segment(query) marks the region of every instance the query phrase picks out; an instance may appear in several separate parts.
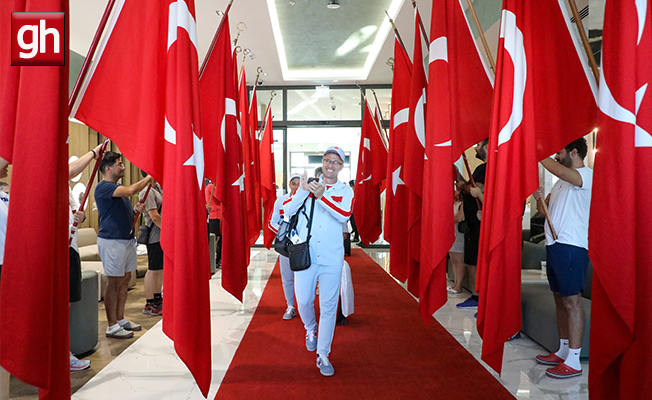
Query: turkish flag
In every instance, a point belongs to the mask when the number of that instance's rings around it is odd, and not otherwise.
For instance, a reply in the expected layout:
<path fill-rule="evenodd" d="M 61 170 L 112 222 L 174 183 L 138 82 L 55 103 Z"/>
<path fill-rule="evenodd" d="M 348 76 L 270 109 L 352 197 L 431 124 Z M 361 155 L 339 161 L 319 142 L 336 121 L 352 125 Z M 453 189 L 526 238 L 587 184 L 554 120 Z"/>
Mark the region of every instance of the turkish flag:
<path fill-rule="evenodd" d="M 254 87 L 252 93 L 251 103 L 249 105 L 249 114 L 248 118 L 249 124 L 249 130 L 250 140 L 252 144 L 252 164 L 251 162 L 252 175 L 255 183 L 254 188 L 255 207 L 257 224 L 256 228 L 256 232 L 260 232 L 263 228 L 264 224 L 263 219 L 263 209 L 261 201 L 262 197 L 261 167 L 260 150 L 260 141 L 258 125 L 257 99 L 256 92 L 256 82 L 254 82 Z"/>
<path fill-rule="evenodd" d="M 384 236 L 390 244 L 390 274 L 400 281 L 406 282 L 408 274 L 408 256 L 407 251 L 408 245 L 407 220 L 405 216 L 408 199 L 408 191 L 403 181 L 404 175 L 405 146 L 409 113 L 409 100 L 412 64 L 407 54 L 397 39 L 395 39 L 394 54 L 394 70 L 392 91 L 389 146 L 387 168 L 387 183 Z"/>
<path fill-rule="evenodd" d="M 261 183 L 264 211 L 264 219 L 265 223 L 263 227 L 264 235 L 264 244 L 267 249 L 270 249 L 277 234 L 271 229 L 269 224 L 274 210 L 274 204 L 276 200 L 276 179 L 274 158 L 273 139 L 273 130 L 271 109 L 268 109 L 265 118 L 265 128 L 261 139 L 260 148 Z"/>
<path fill-rule="evenodd" d="M 241 301 L 247 282 L 247 269 L 249 262 L 249 245 L 246 234 L 247 230 L 245 188 L 245 175 L 243 153 L 242 133 L 237 117 L 236 99 L 237 95 L 235 73 L 230 39 L 228 15 L 227 14 L 213 51 L 205 61 L 205 66 L 200 81 L 202 112 L 202 125 L 208 134 L 205 140 L 206 152 L 215 156 L 209 157 L 211 163 L 206 165 L 206 176 L 216 183 L 215 195 L 223 205 L 222 232 L 222 284 L 225 290 Z"/>
<path fill-rule="evenodd" d="M 451 166 L 468 147 L 488 137 L 490 126 L 493 80 L 478 50 L 460 2 L 456 0 L 435 0 L 432 8 L 428 95 L 429 103 L 426 130 L 426 159 L 424 165 L 420 285 L 420 311 L 427 325 L 433 313 L 446 303 L 446 271 L 447 255 L 455 239 L 453 215 L 454 199 L 454 180 L 451 175 Z"/>
<path fill-rule="evenodd" d="M 477 283 L 480 298 L 478 314 L 478 330 L 483 338 L 482 359 L 496 371 L 501 371 L 504 342 L 519 331 L 521 326 L 521 265 L 522 219 L 524 202 L 539 186 L 538 161 L 555 153 L 571 142 L 591 132 L 597 125 L 596 83 L 587 66 L 586 55 L 574 41 L 574 33 L 563 2 L 537 2 L 522 0 L 505 0 L 502 13 L 496 77 L 482 218 Z"/>
<path fill-rule="evenodd" d="M 249 108 L 245 69 L 242 68 L 239 85 L 239 115 L 241 127 L 245 176 L 245 195 L 247 207 L 246 211 L 247 221 L 247 237 L 250 246 L 253 246 L 260 235 L 261 223 L 257 219 L 260 214 L 256 210 L 260 208 L 260 201 L 257 201 L 256 194 L 256 187 L 258 183 L 254 165 L 255 159 L 255 138 L 251 135 L 249 123 Z"/>
<path fill-rule="evenodd" d="M 382 217 L 380 196 L 385 179 L 387 168 L 387 150 L 381 138 L 379 128 L 370 111 L 368 104 L 365 99 L 363 119 L 355 188 L 355 196 L 357 200 L 354 205 L 353 212 L 361 241 L 366 246 L 378 240 L 382 231 Z"/>
<path fill-rule="evenodd" d="M 0 294 L 0 364 L 8 371 L 22 381 L 39 388 L 39 399 L 70 399 L 69 343 L 68 188 L 68 143 L 68 82 L 69 78 L 68 57 L 68 0 L 3 0 L 0 4 L 0 16 L 3 22 L 0 29 L 0 99 L 0 157 L 12 164 L 11 181 L 11 197 L 8 214 Z M 65 66 L 11 66 L 11 12 L 64 12 L 66 20 L 65 45 L 59 50 L 65 53 L 66 61 Z M 39 238 L 36 246 L 28 238 Z"/>
<path fill-rule="evenodd" d="M 408 229 L 408 289 L 413 296 L 419 297 L 420 254 L 422 199 L 425 134 L 426 92 L 427 82 L 423 62 L 421 32 L 420 34 L 418 8 L 415 8 L 415 37 L 413 58 L 414 62 L 412 70 L 409 103 L 409 116 L 406 136 L 404 162 L 404 181 L 409 190 L 407 219 Z"/>
<path fill-rule="evenodd" d="M 208 393 L 211 377 L 209 287 L 210 280 L 203 185 L 204 171 L 204 152 L 198 90 L 198 59 L 195 23 L 195 9 L 193 0 L 144 1 L 124 0 L 117 5 L 104 45 L 97 50 L 96 61 L 85 83 L 86 90 L 78 103 L 76 118 L 110 138 L 128 159 L 154 177 L 162 185 L 166 211 L 162 220 L 161 243 L 165 256 L 165 315 L 163 319 L 163 330 L 174 342 L 177 354 L 190 370 L 205 397 Z"/>
<path fill-rule="evenodd" d="M 652 81 L 652 4 L 633 0 L 607 0 L 605 8 L 602 61 L 599 103 L 601 112 L 594 172 L 593 191 L 589 229 L 589 251 L 593 266 L 592 308 L 589 387 L 592 399 L 629 399 L 646 397 L 652 390 L 652 367 L 649 362 L 652 352 L 649 334 L 652 329 L 652 307 L 649 300 L 649 289 L 652 282 L 652 239 L 647 230 L 652 217 L 648 201 L 652 193 L 652 187 L 647 167 L 652 161 L 652 98 L 649 85 Z"/>

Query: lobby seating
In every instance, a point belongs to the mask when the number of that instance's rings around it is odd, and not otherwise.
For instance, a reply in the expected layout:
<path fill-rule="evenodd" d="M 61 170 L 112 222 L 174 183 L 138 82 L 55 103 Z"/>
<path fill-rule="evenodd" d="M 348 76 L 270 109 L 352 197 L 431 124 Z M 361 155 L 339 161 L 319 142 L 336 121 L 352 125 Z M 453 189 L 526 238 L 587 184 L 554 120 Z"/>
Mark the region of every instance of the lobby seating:
<path fill-rule="evenodd" d="M 101 261 L 82 261 L 82 271 L 94 271 L 98 273 L 96 279 L 98 290 L 97 294 L 98 296 L 97 301 L 100 301 L 104 296 L 104 291 L 106 287 L 107 283 L 107 278 L 104 274 L 104 270 Z M 129 285 L 129 289 L 135 287 L 136 283 L 136 271 L 132 271 Z"/>
<path fill-rule="evenodd" d="M 70 304 L 70 350 L 74 355 L 84 354 L 94 349 L 98 342 L 98 287 L 97 283 L 98 279 L 98 272 L 91 270 L 82 271 L 82 296 L 81 301 Z"/>
<path fill-rule="evenodd" d="M 97 234 L 94 228 L 83 228 L 78 230 L 78 239 L 77 239 L 79 250 L 80 257 L 81 261 L 101 261 L 101 260 L 97 246 Z"/>

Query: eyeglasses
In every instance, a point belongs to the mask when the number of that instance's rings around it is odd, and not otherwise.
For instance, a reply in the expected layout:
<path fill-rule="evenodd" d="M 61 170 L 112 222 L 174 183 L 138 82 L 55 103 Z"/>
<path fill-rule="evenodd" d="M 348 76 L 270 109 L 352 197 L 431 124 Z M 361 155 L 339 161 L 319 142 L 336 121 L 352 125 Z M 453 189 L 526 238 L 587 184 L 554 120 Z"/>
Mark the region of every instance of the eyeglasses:
<path fill-rule="evenodd" d="M 343 165 L 343 163 L 339 161 L 335 160 L 332 160 L 324 158 L 322 161 L 330 165 L 330 164 L 334 164 L 336 166 Z"/>

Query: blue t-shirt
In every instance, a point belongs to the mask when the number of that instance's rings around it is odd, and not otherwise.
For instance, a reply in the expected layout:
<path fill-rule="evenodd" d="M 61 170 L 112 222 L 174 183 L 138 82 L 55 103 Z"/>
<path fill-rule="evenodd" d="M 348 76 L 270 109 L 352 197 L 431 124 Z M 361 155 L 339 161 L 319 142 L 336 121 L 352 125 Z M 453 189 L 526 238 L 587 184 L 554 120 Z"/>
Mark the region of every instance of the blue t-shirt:
<path fill-rule="evenodd" d="M 111 197 L 119 185 L 115 183 L 103 180 L 95 187 L 95 199 L 97 206 L 99 217 L 99 228 L 98 237 L 106 239 L 134 239 L 131 235 L 131 228 L 135 214 L 134 215 L 133 207 L 128 197 Z"/>

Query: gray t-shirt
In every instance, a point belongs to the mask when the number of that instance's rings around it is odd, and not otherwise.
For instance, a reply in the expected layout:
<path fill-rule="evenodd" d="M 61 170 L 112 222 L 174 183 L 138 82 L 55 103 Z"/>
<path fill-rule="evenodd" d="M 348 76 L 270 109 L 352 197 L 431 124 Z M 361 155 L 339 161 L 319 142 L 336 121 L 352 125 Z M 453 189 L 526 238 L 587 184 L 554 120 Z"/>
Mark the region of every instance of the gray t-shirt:
<path fill-rule="evenodd" d="M 148 244 L 151 244 L 160 242 L 160 228 L 154 224 L 152 220 L 149 215 L 149 210 L 157 210 L 161 213 L 162 201 L 162 192 L 159 185 L 157 184 L 151 187 L 151 189 L 147 198 L 145 202 L 145 208 L 146 210 L 143 214 L 146 224 L 151 227 L 150 235 Z M 147 188 L 140 192 L 139 197 L 140 198 L 144 197 Z"/>

